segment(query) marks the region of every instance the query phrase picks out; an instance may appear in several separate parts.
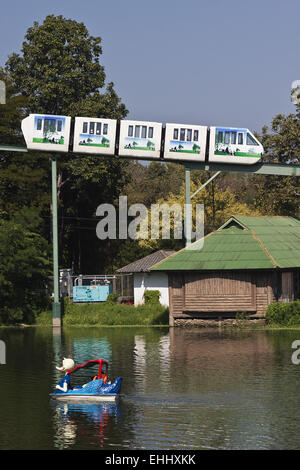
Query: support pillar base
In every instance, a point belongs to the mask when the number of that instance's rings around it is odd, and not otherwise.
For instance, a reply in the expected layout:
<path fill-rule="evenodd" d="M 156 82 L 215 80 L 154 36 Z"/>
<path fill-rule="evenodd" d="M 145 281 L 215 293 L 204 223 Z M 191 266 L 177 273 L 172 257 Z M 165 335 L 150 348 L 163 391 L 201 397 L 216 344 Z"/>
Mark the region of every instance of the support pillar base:
<path fill-rule="evenodd" d="M 54 302 L 52 305 L 52 321 L 53 327 L 60 327 L 61 325 L 61 306 L 60 302 Z"/>

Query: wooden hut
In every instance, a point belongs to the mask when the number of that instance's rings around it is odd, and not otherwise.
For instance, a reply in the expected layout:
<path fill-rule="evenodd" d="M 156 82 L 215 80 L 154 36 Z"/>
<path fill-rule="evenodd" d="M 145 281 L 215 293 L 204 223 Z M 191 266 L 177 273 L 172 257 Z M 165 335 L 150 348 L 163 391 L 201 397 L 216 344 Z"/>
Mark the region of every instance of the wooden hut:
<path fill-rule="evenodd" d="M 251 317 L 263 317 L 269 304 L 275 301 L 287 302 L 299 298 L 300 262 L 300 220 L 292 217 L 246 217 L 234 216 L 216 231 L 153 266 L 150 271 L 162 271 L 168 273 L 170 313 L 170 325 L 174 325 L 175 319 L 207 318 L 211 319 L 233 317 L 239 312 L 247 314 Z"/>

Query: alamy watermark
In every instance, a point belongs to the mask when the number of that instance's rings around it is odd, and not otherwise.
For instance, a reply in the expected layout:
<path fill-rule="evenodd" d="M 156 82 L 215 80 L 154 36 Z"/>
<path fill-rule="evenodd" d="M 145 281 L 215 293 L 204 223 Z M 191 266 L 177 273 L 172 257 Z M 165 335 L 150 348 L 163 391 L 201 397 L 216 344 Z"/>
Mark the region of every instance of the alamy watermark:
<path fill-rule="evenodd" d="M 5 82 L 0 80 L 0 104 L 6 104 L 6 89 Z"/>
<path fill-rule="evenodd" d="M 125 239 L 129 238 L 134 240 L 159 239 L 182 239 L 183 236 L 191 242 L 199 242 L 188 247 L 191 249 L 201 249 L 203 244 L 204 230 L 204 204 L 195 204 L 195 229 L 193 230 L 191 225 L 192 217 L 192 209 L 191 204 L 185 204 L 183 210 L 179 203 L 169 204 L 152 204 L 149 211 L 143 203 L 137 203 L 128 207 L 127 200 L 127 196 L 119 196 L 119 208 L 118 213 L 112 204 L 106 203 L 99 205 L 96 211 L 96 216 L 103 217 L 98 223 L 96 229 L 97 237 L 102 240 L 109 239 Z M 129 218 L 134 220 L 128 221 Z"/>
<path fill-rule="evenodd" d="M 6 345 L 4 341 L 2 340 L 0 340 L 0 365 L 2 364 L 6 364 Z"/>
<path fill-rule="evenodd" d="M 295 349 L 291 357 L 291 360 L 294 365 L 299 365 L 300 363 L 300 340 L 294 340 L 292 344 L 292 349 Z"/>

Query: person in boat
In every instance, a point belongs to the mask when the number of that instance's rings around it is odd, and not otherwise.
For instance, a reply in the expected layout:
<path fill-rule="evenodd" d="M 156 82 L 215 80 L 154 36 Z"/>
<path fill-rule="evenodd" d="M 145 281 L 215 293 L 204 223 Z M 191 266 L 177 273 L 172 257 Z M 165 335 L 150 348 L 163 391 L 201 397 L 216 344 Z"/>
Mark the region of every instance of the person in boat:
<path fill-rule="evenodd" d="M 70 376 L 67 372 L 72 370 L 75 366 L 73 359 L 67 358 L 63 358 L 62 367 L 56 367 L 57 370 L 66 372 L 65 376 L 62 378 L 58 385 L 56 385 L 56 389 L 61 391 L 66 393 L 69 389 L 73 389 L 72 388 L 70 381 Z"/>

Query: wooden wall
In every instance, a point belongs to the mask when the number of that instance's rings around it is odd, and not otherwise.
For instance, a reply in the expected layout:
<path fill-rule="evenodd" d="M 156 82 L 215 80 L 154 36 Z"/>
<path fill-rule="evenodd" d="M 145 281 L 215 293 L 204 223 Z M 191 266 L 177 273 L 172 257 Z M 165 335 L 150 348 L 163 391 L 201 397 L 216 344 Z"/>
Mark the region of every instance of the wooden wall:
<path fill-rule="evenodd" d="M 268 305 L 276 300 L 277 290 L 278 276 L 275 271 L 227 271 L 191 272 L 173 273 L 169 273 L 170 324 L 172 325 L 175 318 L 206 318 L 231 316 L 238 312 L 243 312 L 258 316 L 263 315 Z"/>

